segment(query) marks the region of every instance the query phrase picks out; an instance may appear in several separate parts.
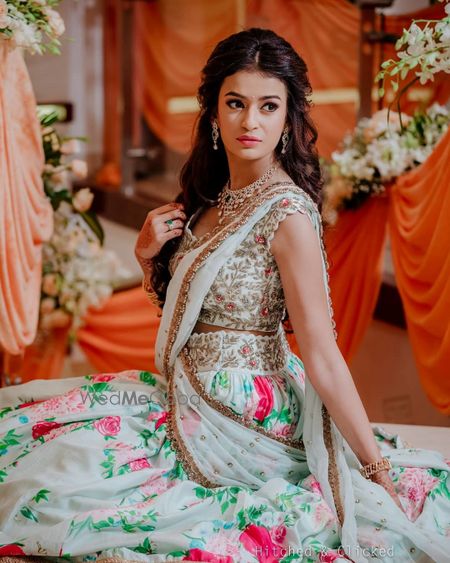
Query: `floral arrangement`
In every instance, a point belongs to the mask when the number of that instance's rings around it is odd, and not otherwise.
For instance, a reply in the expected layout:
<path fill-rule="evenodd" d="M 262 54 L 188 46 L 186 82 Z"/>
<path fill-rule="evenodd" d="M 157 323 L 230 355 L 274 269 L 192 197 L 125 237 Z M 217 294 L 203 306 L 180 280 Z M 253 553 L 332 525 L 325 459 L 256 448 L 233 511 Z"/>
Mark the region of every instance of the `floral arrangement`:
<path fill-rule="evenodd" d="M 60 53 L 60 42 L 58 38 L 65 32 L 64 22 L 60 15 L 54 8 L 59 4 L 61 0 L 0 0 L 0 39 L 8 41 L 11 47 L 18 47 L 23 48 L 34 54 L 37 53 L 41 54 L 47 51 L 56 54 Z"/>
<path fill-rule="evenodd" d="M 325 166 L 326 183 L 325 188 L 324 219 L 330 224 L 335 224 L 339 209 L 355 209 L 362 205 L 369 197 L 382 194 L 386 189 L 386 185 L 405 172 L 424 162 L 447 129 L 450 121 L 449 110 L 438 104 L 433 104 L 426 112 L 418 112 L 413 116 L 391 112 L 386 109 L 377 112 L 370 118 L 361 119 L 353 133 L 344 138 L 342 149 L 332 153 L 332 162 Z"/>
<path fill-rule="evenodd" d="M 102 247 L 104 235 L 102 228 L 95 214 L 91 209 L 93 195 L 89 188 L 82 188 L 74 194 L 70 186 L 71 175 L 83 180 L 87 174 L 87 165 L 83 160 L 75 159 L 67 161 L 69 156 L 79 152 L 81 138 L 61 138 L 53 126 L 58 117 L 53 113 L 41 119 L 45 164 L 43 175 L 45 192 L 51 203 L 54 210 L 54 230 L 51 239 L 43 247 L 43 275 L 41 291 L 40 318 L 39 325 L 41 329 L 70 326 L 73 332 L 80 326 L 89 307 L 100 307 L 111 294 L 116 284 L 129 275 L 127 270 L 122 268 L 115 254 Z"/>
<path fill-rule="evenodd" d="M 450 3 L 446 0 L 445 8 L 446 16 L 440 20 L 414 20 L 408 29 L 404 29 L 402 35 L 397 41 L 395 46 L 399 60 L 389 59 L 381 64 L 382 70 L 377 74 L 375 81 L 383 80 L 379 93 L 380 97 L 384 95 L 386 76 L 390 77 L 394 92 L 399 91 L 399 81 L 405 79 L 414 68 L 416 77 L 403 89 L 403 91 L 413 82 L 419 79 L 421 84 L 425 84 L 429 80 L 434 80 L 434 74 L 442 71 L 450 74 Z"/>

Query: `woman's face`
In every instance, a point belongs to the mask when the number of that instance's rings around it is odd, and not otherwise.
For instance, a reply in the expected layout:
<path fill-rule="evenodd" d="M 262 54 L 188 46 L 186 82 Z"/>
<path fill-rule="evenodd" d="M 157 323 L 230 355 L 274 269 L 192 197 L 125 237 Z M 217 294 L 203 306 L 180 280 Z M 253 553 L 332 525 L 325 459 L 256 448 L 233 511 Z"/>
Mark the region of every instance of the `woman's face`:
<path fill-rule="evenodd" d="M 285 84 L 277 78 L 254 71 L 240 71 L 225 78 L 219 93 L 217 122 L 219 126 L 219 132 L 228 155 L 247 160 L 260 159 L 272 154 L 279 141 L 286 123 L 287 109 L 287 90 Z M 245 140 L 246 136 L 257 140 Z"/>

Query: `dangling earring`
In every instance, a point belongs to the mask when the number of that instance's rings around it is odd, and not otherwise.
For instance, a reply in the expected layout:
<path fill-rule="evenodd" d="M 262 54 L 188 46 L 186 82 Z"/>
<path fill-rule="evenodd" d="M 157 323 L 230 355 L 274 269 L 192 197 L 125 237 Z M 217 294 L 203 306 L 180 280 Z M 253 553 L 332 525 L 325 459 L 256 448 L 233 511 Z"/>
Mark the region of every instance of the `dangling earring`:
<path fill-rule="evenodd" d="M 286 148 L 289 138 L 288 130 L 289 132 L 289 130 L 287 126 L 286 126 L 283 131 L 282 140 L 282 148 L 281 153 L 284 154 L 286 153 Z"/>
<path fill-rule="evenodd" d="M 218 125 L 216 120 L 214 120 L 212 124 L 212 130 L 213 148 L 214 150 L 218 150 L 217 140 L 219 137 L 219 130 Z"/>

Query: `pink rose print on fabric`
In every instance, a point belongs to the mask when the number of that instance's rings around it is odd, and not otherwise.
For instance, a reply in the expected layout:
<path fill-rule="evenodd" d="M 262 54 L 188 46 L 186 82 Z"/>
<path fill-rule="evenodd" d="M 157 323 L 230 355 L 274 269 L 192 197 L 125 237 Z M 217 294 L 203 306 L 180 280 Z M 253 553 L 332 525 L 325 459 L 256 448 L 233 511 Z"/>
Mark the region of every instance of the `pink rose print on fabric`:
<path fill-rule="evenodd" d="M 15 556 L 26 555 L 26 553 L 22 550 L 20 546 L 16 544 L 9 544 L 1 547 L 0 548 L 0 556 Z"/>
<path fill-rule="evenodd" d="M 274 402 L 274 396 L 273 385 L 269 378 L 264 376 L 256 376 L 253 381 L 255 389 L 259 397 L 259 402 L 256 410 L 254 416 L 258 421 L 262 421 L 269 415 L 273 408 Z"/>
<path fill-rule="evenodd" d="M 222 554 L 222 557 L 229 556 L 233 562 L 239 561 L 239 547 L 235 541 L 223 530 L 219 530 L 212 535 L 207 537 L 206 542 L 204 546 L 205 551 Z"/>
<path fill-rule="evenodd" d="M 318 494 L 323 497 L 323 493 L 319 482 L 315 477 L 315 476 L 311 474 L 307 478 L 303 480 L 302 485 L 305 488 L 313 492 Z"/>
<path fill-rule="evenodd" d="M 146 458 L 143 458 L 135 460 L 129 462 L 129 467 L 131 471 L 138 471 L 146 468 L 150 468 L 151 466 L 147 459 Z"/>
<path fill-rule="evenodd" d="M 120 430 L 120 424 L 121 420 L 119 416 L 107 416 L 94 422 L 94 426 L 102 435 L 107 436 L 114 436 L 118 434 Z"/>
<path fill-rule="evenodd" d="M 335 550 L 330 550 L 326 552 L 320 552 L 319 555 L 319 561 L 325 563 L 330 563 L 334 561 L 339 559 L 343 559 L 351 561 L 341 550 L 341 553 Z"/>
<path fill-rule="evenodd" d="M 108 382 L 114 379 L 115 379 L 115 375 L 107 374 L 96 374 L 92 376 L 92 380 L 94 383 L 103 382 Z"/>
<path fill-rule="evenodd" d="M 39 422 L 32 427 L 32 436 L 35 440 L 48 433 L 54 428 L 58 428 L 62 426 L 61 424 L 56 422 L 51 422 L 43 421 Z"/>
<path fill-rule="evenodd" d="M 155 426 L 155 430 L 157 430 L 162 424 L 167 422 L 167 417 L 168 415 L 167 411 L 155 411 L 150 413 L 147 417 L 147 421 L 148 421 L 156 420 Z"/>
<path fill-rule="evenodd" d="M 407 501 L 405 508 L 406 514 L 410 520 L 415 521 L 421 513 L 426 499 L 429 492 L 439 483 L 439 479 L 434 477 L 428 473 L 426 469 L 409 467 L 405 469 L 399 476 L 398 488 L 397 491 L 400 496 Z"/>
<path fill-rule="evenodd" d="M 278 563 L 283 556 L 285 551 L 282 546 L 279 545 L 273 541 L 269 531 L 264 527 L 251 524 L 243 531 L 239 538 L 245 549 L 257 558 L 259 563 Z"/>
<path fill-rule="evenodd" d="M 83 397 L 79 388 L 75 388 L 65 393 L 42 401 L 38 401 L 31 405 L 30 406 L 30 410 L 32 411 L 29 416 L 33 417 L 37 420 L 44 415 L 56 416 L 65 414 L 85 412 L 89 407 L 89 402 L 83 403 Z"/>
<path fill-rule="evenodd" d="M 282 544 L 285 538 L 287 530 L 285 525 L 280 525 L 270 529 L 270 534 L 273 540 L 277 543 Z"/>
<path fill-rule="evenodd" d="M 203 562 L 214 563 L 234 563 L 232 558 L 229 556 L 216 555 L 216 554 L 197 548 L 189 550 L 188 555 L 184 556 L 182 560 L 187 560 Z"/>

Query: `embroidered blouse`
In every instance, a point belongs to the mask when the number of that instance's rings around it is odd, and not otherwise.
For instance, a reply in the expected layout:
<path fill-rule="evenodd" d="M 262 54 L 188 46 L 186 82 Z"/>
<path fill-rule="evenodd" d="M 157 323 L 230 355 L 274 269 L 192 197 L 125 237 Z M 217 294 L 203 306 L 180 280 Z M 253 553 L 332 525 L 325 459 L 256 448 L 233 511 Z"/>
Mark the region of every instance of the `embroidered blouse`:
<path fill-rule="evenodd" d="M 307 213 L 307 206 L 311 206 L 308 212 L 313 212 L 312 203 L 306 201 L 293 192 L 273 203 L 266 214 L 255 224 L 254 228 L 241 243 L 233 254 L 220 269 L 205 298 L 197 321 L 232 329 L 265 331 L 270 332 L 277 330 L 285 312 L 285 300 L 279 272 L 275 259 L 270 250 L 270 243 L 280 222 L 288 215 L 296 212 Z M 178 249 L 171 258 L 169 264 L 169 271 L 172 276 L 178 262 L 189 249 L 201 241 L 191 231 L 189 226 L 202 209 L 199 209 L 187 222 Z"/>

